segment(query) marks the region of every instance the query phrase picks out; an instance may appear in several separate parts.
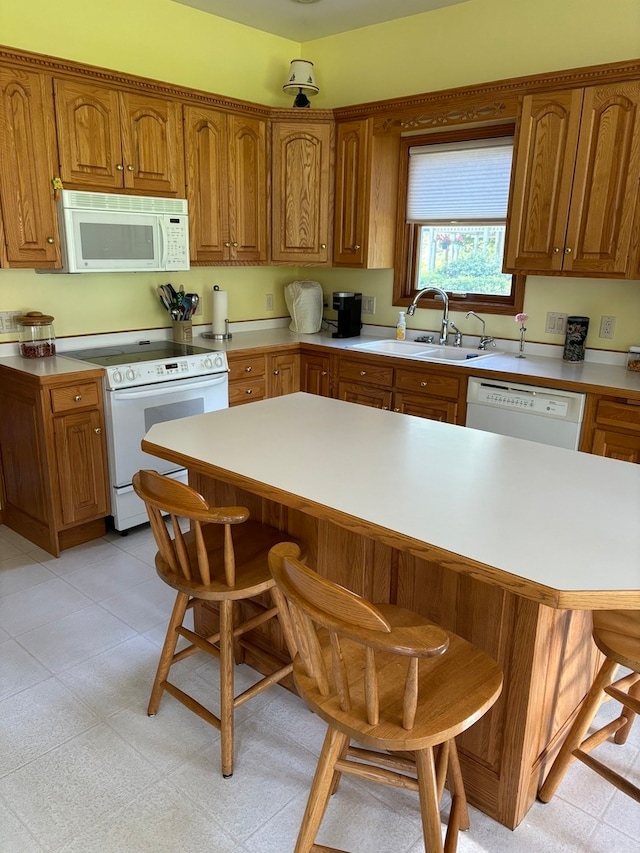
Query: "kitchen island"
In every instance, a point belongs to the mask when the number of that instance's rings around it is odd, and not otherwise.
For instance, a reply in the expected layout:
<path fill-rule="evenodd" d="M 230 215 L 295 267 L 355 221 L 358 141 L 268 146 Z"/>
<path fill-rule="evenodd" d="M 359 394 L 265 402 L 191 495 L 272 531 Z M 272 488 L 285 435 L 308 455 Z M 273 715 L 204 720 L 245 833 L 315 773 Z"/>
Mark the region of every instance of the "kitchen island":
<path fill-rule="evenodd" d="M 575 708 L 590 683 L 599 658 L 590 640 L 590 608 L 640 608 L 640 469 L 626 463 L 300 393 L 150 427 L 142 445 L 147 452 L 187 466 L 191 481 L 212 503 L 247 505 L 253 516 L 275 525 L 306 542 L 309 564 L 321 573 L 374 601 L 388 601 L 412 608 L 470 640 L 495 657 L 505 671 L 503 696 L 489 713 L 458 740 L 469 801 L 512 829 L 526 814 Z M 264 645 L 281 653 L 278 637 L 263 637 Z"/>

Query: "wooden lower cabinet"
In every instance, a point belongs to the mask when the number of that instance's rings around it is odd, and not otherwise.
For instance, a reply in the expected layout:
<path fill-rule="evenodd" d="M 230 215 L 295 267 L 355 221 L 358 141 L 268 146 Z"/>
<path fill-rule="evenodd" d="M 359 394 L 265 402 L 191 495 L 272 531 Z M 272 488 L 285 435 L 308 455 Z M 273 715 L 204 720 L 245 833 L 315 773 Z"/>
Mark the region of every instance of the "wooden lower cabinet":
<path fill-rule="evenodd" d="M 5 498 L 3 509 L 3 522 L 56 557 L 64 549 L 101 536 L 105 531 L 105 518 L 110 512 L 101 371 L 43 377 L 34 376 L 0 366 L 0 454 L 4 478 Z"/>
<path fill-rule="evenodd" d="M 424 544 L 410 541 L 402 549 L 381 533 L 344 526 L 309 507 L 297 506 L 295 496 L 286 505 L 192 471 L 190 481 L 212 504 L 247 506 L 253 518 L 272 524 L 305 544 L 307 563 L 320 573 L 374 602 L 389 602 L 413 609 L 480 647 L 498 661 L 504 672 L 504 689 L 497 703 L 482 719 L 457 739 L 468 801 L 511 829 L 520 823 L 535 800 L 537 790 L 567 730 L 574 711 L 587 690 L 601 659 L 590 638 L 591 621 L 589 612 L 555 610 L 473 577 L 452 555 L 444 558 Z M 254 668 L 269 672 L 269 655 L 287 659 L 282 638 L 270 623 L 269 629 L 261 628 L 251 638 L 266 654 L 244 659 Z M 215 609 L 196 612 L 196 629 L 203 633 L 215 631 Z"/>
<path fill-rule="evenodd" d="M 622 398 L 600 397 L 590 401 L 594 413 L 592 431 L 586 435 L 587 449 L 591 453 L 637 464 L 640 463 L 640 400 L 629 400 Z"/>
<path fill-rule="evenodd" d="M 349 359 L 341 359 L 339 365 L 338 399 L 454 424 L 463 422 L 464 395 L 466 388 L 466 381 L 456 376 L 440 372 L 424 366 L 416 369 L 394 368 L 388 365 L 388 358 L 380 361 Z"/>
<path fill-rule="evenodd" d="M 229 372 L 229 403 L 231 407 L 266 398 L 266 373 L 265 356 L 261 351 L 254 354 L 244 354 L 240 355 L 228 354 Z"/>
<path fill-rule="evenodd" d="M 318 395 L 327 397 L 331 396 L 331 361 L 329 355 L 302 352 L 301 356 L 300 371 L 300 390 Z"/>
<path fill-rule="evenodd" d="M 300 389 L 300 356 L 296 351 L 281 353 L 267 354 L 267 397 L 273 397 L 294 393 Z"/>

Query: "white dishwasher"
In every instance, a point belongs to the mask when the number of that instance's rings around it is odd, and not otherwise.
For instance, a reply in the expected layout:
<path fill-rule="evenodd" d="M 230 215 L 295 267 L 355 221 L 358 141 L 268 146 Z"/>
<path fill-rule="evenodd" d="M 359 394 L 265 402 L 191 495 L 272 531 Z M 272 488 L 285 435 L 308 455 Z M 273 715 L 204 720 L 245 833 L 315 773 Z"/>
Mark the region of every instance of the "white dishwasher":
<path fill-rule="evenodd" d="M 494 380 L 489 380 L 471 377 L 468 384 L 466 426 L 472 428 L 574 450 L 578 450 L 586 396 L 580 393 Z"/>

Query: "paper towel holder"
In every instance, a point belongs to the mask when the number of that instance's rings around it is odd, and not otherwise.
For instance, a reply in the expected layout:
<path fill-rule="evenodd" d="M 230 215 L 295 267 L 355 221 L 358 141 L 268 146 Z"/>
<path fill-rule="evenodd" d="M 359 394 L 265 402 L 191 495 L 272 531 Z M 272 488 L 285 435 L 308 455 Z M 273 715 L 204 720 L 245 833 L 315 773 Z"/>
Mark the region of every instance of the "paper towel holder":
<path fill-rule="evenodd" d="M 202 337 L 206 339 L 217 340 L 228 340 L 232 338 L 232 334 L 229 330 L 229 319 L 225 319 L 225 333 L 221 334 L 215 334 L 212 332 L 206 332 L 202 333 Z"/>

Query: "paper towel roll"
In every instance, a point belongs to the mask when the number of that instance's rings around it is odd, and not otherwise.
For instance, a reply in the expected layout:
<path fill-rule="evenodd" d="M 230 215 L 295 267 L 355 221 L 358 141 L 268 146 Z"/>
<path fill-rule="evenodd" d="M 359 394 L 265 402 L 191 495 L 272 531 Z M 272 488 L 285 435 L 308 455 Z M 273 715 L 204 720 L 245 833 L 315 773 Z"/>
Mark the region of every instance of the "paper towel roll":
<path fill-rule="evenodd" d="M 228 295 L 226 291 L 213 289 L 212 294 L 212 333 L 215 335 L 221 335 L 225 334 L 226 328 L 225 322 L 228 318 Z"/>

